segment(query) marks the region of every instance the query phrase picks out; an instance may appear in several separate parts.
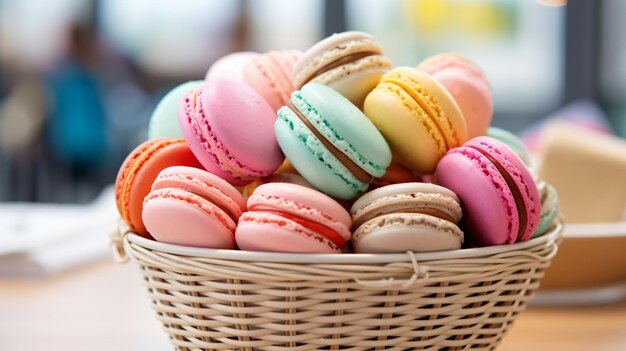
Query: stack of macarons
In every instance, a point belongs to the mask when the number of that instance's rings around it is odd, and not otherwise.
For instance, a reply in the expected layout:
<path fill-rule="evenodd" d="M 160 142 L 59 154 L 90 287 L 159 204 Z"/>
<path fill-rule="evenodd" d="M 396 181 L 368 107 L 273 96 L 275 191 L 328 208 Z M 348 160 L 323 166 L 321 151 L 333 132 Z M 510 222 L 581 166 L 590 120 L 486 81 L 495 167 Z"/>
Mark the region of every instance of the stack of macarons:
<path fill-rule="evenodd" d="M 535 176 L 522 143 L 512 133 L 490 126 L 493 108 L 491 90 L 482 70 L 469 59 L 450 53 L 432 56 L 414 67 L 393 67 L 376 38 L 361 32 L 346 32 L 330 36 L 303 52 L 295 50 L 272 51 L 267 53 L 243 52 L 230 54 L 212 64 L 204 80 L 185 82 L 165 95 L 154 110 L 148 129 L 149 139 L 131 152 L 120 168 L 116 183 L 116 200 L 120 216 L 134 233 L 166 243 L 217 249 L 311 253 L 356 253 L 423 252 L 461 249 L 465 247 L 510 244 L 539 236 L 550 230 L 558 211 L 558 198 L 553 188 Z"/>

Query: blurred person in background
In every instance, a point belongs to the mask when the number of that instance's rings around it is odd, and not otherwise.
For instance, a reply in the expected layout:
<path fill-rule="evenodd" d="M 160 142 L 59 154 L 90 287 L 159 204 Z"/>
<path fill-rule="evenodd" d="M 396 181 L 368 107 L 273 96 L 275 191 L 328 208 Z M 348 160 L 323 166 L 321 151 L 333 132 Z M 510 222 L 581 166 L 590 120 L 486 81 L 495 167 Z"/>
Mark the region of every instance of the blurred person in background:
<path fill-rule="evenodd" d="M 105 121 L 105 113 L 102 90 L 95 73 L 98 54 L 98 42 L 91 27 L 81 23 L 74 23 L 68 29 L 68 48 L 65 56 L 46 76 L 46 83 L 48 91 L 49 117 L 46 122 L 45 141 L 46 146 L 53 163 L 57 163 L 67 170 L 74 185 L 79 186 L 87 180 L 96 178 L 93 173 L 98 171 L 106 156 L 107 148 Z"/>
<path fill-rule="evenodd" d="M 41 141 L 41 137 L 45 116 L 45 96 L 43 82 L 37 74 L 22 73 L 12 77 L 15 81 L 11 89 L 0 103 L 0 157 L 5 165 L 4 169 L 0 170 L 0 188 L 7 192 L 4 197 L 16 199 L 23 201 L 35 201 L 37 197 L 37 191 L 36 170 L 39 164 L 38 160 Z M 8 183 L 12 180 L 12 185 Z"/>

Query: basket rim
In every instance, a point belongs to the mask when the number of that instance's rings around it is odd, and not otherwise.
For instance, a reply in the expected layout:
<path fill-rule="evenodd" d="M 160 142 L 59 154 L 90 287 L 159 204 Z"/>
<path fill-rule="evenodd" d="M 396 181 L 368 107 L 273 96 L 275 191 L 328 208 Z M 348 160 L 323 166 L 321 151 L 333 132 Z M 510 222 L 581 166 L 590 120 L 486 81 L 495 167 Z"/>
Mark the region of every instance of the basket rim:
<path fill-rule="evenodd" d="M 130 243 L 138 245 L 147 249 L 182 256 L 250 262 L 295 263 L 309 264 L 313 263 L 342 264 L 372 264 L 402 262 L 407 262 L 408 253 L 378 254 L 355 254 L 351 253 L 325 254 L 281 253 L 202 248 L 168 244 L 145 238 L 128 231 L 124 238 Z M 558 221 L 549 232 L 537 238 L 514 244 L 434 252 L 415 253 L 414 257 L 419 261 L 429 261 L 468 258 L 475 258 L 522 250 L 538 246 L 555 244 L 563 230 L 563 223 Z"/>

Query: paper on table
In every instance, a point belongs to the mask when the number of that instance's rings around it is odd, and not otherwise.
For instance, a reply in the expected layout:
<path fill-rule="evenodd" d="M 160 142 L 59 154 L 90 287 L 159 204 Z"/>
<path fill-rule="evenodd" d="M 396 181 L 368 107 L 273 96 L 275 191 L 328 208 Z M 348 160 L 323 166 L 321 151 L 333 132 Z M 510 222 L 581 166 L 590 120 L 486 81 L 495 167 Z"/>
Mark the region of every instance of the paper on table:
<path fill-rule="evenodd" d="M 19 276 L 35 276 L 49 274 L 67 269 L 88 261 L 103 257 L 108 253 L 108 234 L 115 227 L 116 213 L 112 186 L 108 187 L 91 204 L 79 205 L 24 203 L 10 204 L 0 204 L 0 275 Z"/>

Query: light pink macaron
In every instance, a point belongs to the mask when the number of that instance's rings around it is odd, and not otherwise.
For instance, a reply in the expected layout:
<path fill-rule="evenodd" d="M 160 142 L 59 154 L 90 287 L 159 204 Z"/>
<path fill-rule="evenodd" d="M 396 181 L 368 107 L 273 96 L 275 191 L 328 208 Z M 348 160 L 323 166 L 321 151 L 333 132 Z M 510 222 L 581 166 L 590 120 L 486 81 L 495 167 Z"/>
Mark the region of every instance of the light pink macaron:
<path fill-rule="evenodd" d="M 540 219 L 540 197 L 533 177 L 523 162 L 509 147 L 497 140 L 489 137 L 478 137 L 466 142 L 463 146 L 449 150 L 438 164 L 435 175 L 437 183 L 453 191 L 458 195 L 463 210 L 466 236 L 476 245 L 481 246 L 508 244 L 529 239 L 537 227 Z"/>
<path fill-rule="evenodd" d="M 244 198 L 232 185 L 220 178 L 208 172 L 196 168 L 180 166 L 168 167 L 160 172 L 153 184 L 151 191 L 144 200 L 142 217 L 148 232 L 158 241 L 173 244 L 220 249 L 235 249 L 234 234 L 239 217 L 246 209 L 246 203 Z"/>
<path fill-rule="evenodd" d="M 277 114 L 259 94 L 245 83 L 232 80 L 215 79 L 206 81 L 200 89 L 189 91 L 179 105 L 179 123 L 184 137 L 196 158 L 207 170 L 235 185 L 244 185 L 256 179 L 271 175 L 283 162 L 284 156 L 278 144 L 273 127 Z"/>
<path fill-rule="evenodd" d="M 237 52 L 226 55 L 214 62 L 208 70 L 205 78 L 206 80 L 223 79 L 227 79 L 239 81 L 244 81 L 244 68 L 250 60 L 262 56 L 258 52 Z"/>
<path fill-rule="evenodd" d="M 492 94 L 487 80 L 482 70 L 476 64 L 462 56 L 450 53 L 443 53 L 428 58 L 417 66 L 428 73 L 445 87 L 449 91 L 459 106 L 465 118 L 468 130 L 468 137 L 470 138 L 485 135 L 491 121 L 493 112 L 493 107 Z"/>
<path fill-rule="evenodd" d="M 235 235 L 237 244 L 241 250 L 277 252 L 322 253 L 339 253 L 351 237 L 350 227 L 351 223 L 350 214 L 339 204 L 331 198 L 320 192 L 300 185 L 285 183 L 267 183 L 258 187 L 248 199 L 248 211 L 241 216 Z"/>
<path fill-rule="evenodd" d="M 302 54 L 300 51 L 292 50 L 285 50 L 281 51 L 273 51 L 260 55 L 255 56 L 250 58 L 244 67 L 244 73 L 243 77 L 244 81 L 259 93 L 269 104 L 276 111 L 289 102 L 290 96 L 294 89 L 291 77 L 295 66 Z"/>

